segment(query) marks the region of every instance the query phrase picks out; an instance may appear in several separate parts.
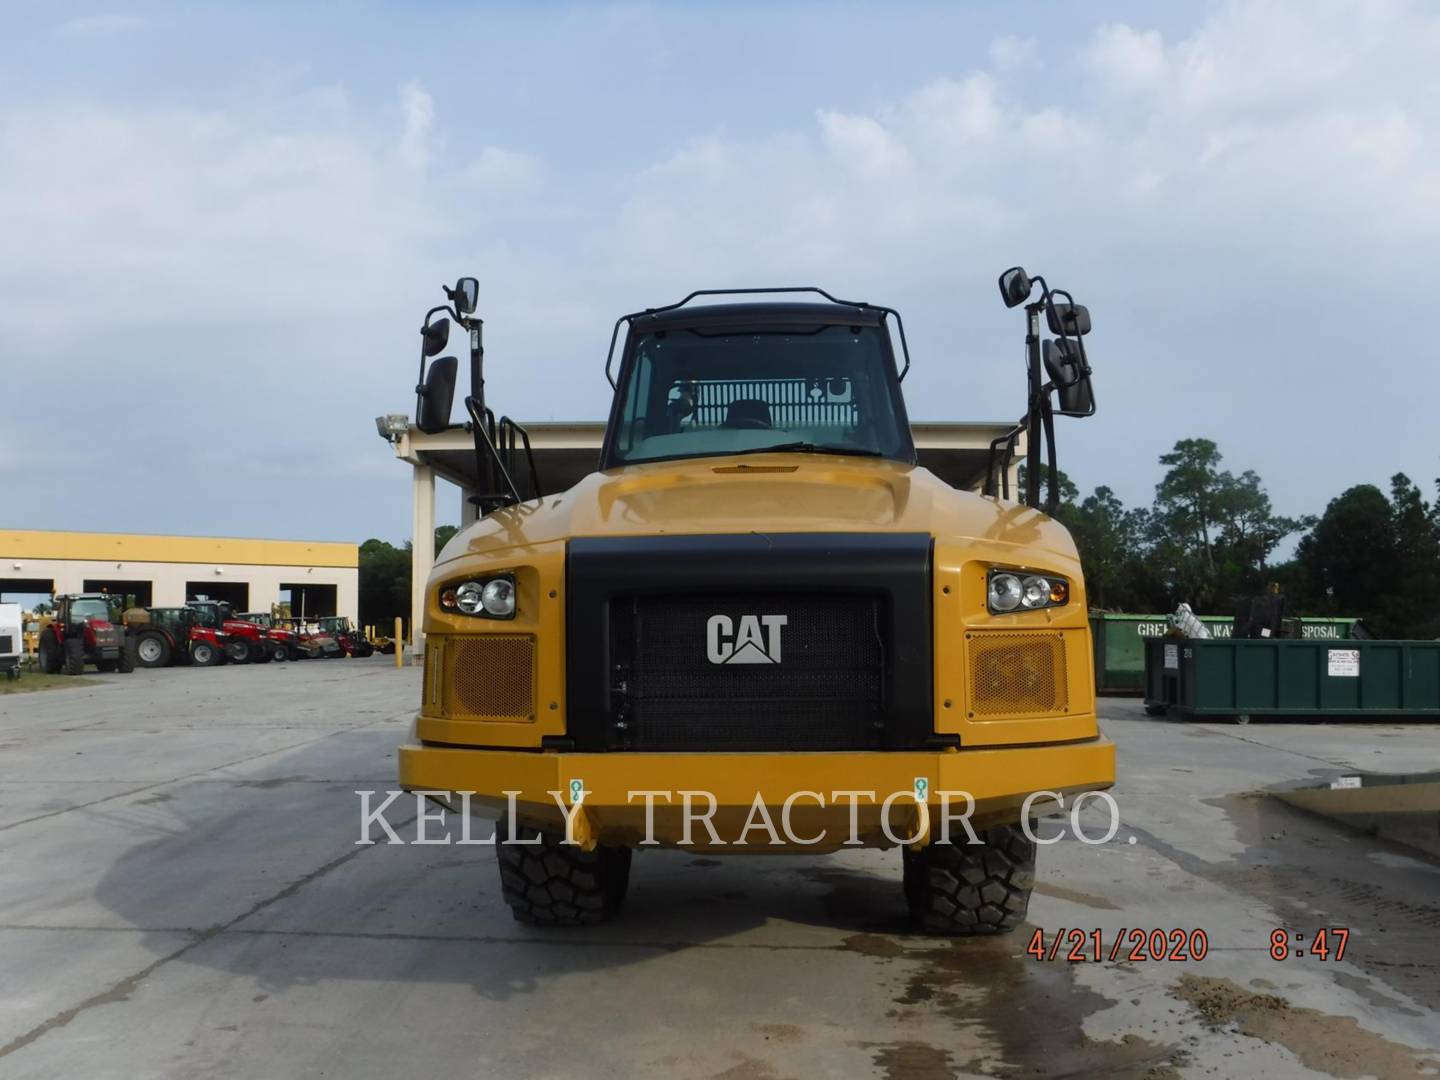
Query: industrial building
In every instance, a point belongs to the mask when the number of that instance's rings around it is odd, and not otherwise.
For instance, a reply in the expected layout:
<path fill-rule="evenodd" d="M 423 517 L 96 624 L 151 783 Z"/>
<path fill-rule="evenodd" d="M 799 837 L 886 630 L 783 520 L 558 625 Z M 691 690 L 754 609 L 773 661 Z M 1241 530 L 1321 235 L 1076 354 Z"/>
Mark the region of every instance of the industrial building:
<path fill-rule="evenodd" d="M 288 602 L 294 614 L 309 616 L 342 615 L 358 621 L 358 546 L 352 543 L 0 529 L 0 596 L 106 591 L 118 595 L 133 594 L 141 606 L 178 606 L 201 595 L 230 602 L 238 610 L 269 610 L 274 603 Z"/>

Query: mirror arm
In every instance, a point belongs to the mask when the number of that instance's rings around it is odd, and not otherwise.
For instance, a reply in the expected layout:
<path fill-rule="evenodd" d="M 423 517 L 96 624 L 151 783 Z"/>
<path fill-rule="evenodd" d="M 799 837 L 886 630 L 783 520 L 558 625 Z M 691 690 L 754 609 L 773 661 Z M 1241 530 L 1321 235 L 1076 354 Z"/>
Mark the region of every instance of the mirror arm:
<path fill-rule="evenodd" d="M 477 472 L 484 473 L 480 468 L 482 460 L 488 461 L 498 474 L 506 490 L 498 495 L 488 492 L 480 498 L 498 498 L 501 506 L 522 502 L 518 489 L 506 468 L 494 443 L 491 438 L 484 418 L 473 395 L 467 395 L 465 403 L 472 420 L 477 466 Z M 482 445 L 489 455 L 482 455 Z"/>

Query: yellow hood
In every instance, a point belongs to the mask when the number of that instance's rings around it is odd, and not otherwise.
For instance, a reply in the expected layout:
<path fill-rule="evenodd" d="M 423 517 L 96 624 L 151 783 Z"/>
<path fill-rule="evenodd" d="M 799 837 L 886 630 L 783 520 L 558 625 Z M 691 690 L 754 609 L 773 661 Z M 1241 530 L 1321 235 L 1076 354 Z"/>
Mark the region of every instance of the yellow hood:
<path fill-rule="evenodd" d="M 924 468 L 868 458 L 784 453 L 702 458 L 637 465 L 588 476 L 566 492 L 498 511 L 460 531 L 439 555 L 441 564 L 464 556 L 497 555 L 512 548 L 587 536 L 778 532 L 925 532 L 943 541 L 972 541 L 986 546 L 1039 548 L 1068 560 L 1076 559 L 1074 544 L 1064 527 L 1035 509 L 952 489 Z"/>

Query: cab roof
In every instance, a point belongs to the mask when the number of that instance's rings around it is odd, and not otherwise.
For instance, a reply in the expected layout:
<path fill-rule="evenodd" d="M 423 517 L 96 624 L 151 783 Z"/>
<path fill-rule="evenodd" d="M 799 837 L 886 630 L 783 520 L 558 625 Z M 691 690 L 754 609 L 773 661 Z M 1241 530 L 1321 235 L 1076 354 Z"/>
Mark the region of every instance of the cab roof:
<path fill-rule="evenodd" d="M 883 319 L 884 311 L 866 305 L 790 302 L 751 302 L 744 302 L 681 307 L 644 313 L 636 316 L 631 321 L 632 332 L 653 332 L 678 328 L 717 328 L 726 326 L 785 325 L 840 325 L 879 326 Z"/>

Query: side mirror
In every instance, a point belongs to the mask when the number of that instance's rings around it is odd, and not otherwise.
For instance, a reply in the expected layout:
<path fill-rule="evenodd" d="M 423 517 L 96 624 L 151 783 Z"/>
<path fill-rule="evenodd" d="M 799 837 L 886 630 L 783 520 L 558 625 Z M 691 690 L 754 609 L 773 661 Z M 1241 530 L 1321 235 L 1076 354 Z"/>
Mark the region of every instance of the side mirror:
<path fill-rule="evenodd" d="M 457 312 L 461 315 L 467 315 L 474 312 L 478 303 L 478 279 L 471 277 L 461 277 L 457 282 L 455 287 L 450 296 Z"/>
<path fill-rule="evenodd" d="M 1085 306 L 1071 303 L 1056 302 L 1047 307 L 1047 319 L 1050 331 L 1058 335 L 1074 337 L 1088 334 L 1091 329 L 1091 322 L 1088 310 Z"/>
<path fill-rule="evenodd" d="M 454 356 L 446 356 L 434 361 L 429 368 L 424 384 L 420 387 L 416 426 L 426 434 L 437 434 L 448 429 L 457 375 L 458 361 Z"/>
<path fill-rule="evenodd" d="M 999 277 L 999 286 L 1002 298 L 1007 308 L 1013 308 L 1025 302 L 1032 293 L 1033 282 L 1023 269 L 1017 266 L 1006 271 Z"/>
<path fill-rule="evenodd" d="M 448 343 L 450 324 L 449 319 L 443 317 L 422 327 L 423 349 L 425 357 L 433 357 L 443 350 Z"/>
<path fill-rule="evenodd" d="M 1044 366 L 1056 389 L 1060 415 L 1082 417 L 1093 415 L 1095 409 L 1090 369 L 1082 355 L 1079 340 L 1062 339 L 1043 343 Z"/>

